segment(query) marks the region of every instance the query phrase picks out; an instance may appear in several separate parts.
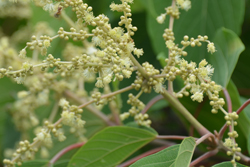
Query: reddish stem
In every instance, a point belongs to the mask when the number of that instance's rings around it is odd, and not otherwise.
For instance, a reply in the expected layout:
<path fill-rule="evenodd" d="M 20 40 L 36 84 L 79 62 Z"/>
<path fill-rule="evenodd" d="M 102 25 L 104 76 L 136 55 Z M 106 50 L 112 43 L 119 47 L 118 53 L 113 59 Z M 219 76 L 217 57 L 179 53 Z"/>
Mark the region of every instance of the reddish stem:
<path fill-rule="evenodd" d="M 196 147 L 198 145 L 211 136 L 213 137 L 215 136 L 211 133 L 209 133 L 202 136 L 202 137 L 197 140 L 196 141 Z"/>
<path fill-rule="evenodd" d="M 65 148 L 59 152 L 50 160 L 49 164 L 53 164 L 63 155 L 73 149 L 78 148 L 84 145 L 86 143 L 84 142 L 80 143 L 73 144 Z"/>
<path fill-rule="evenodd" d="M 243 110 L 243 109 L 249 105 L 250 103 L 250 99 L 248 99 L 237 111 L 236 113 L 239 115 Z"/>
<path fill-rule="evenodd" d="M 140 155 L 125 162 L 117 166 L 118 167 L 125 167 L 130 165 L 134 163 L 140 159 L 152 154 L 156 153 L 168 147 L 169 146 L 161 146 L 163 147 L 159 147 L 146 152 Z"/>
<path fill-rule="evenodd" d="M 162 135 L 159 135 L 155 138 L 160 139 L 171 139 L 178 140 L 182 140 L 188 137 L 189 136 L 185 136 L 171 135 L 164 135 L 166 136 Z M 198 140 L 198 138 L 195 138 L 195 140 Z"/>
<path fill-rule="evenodd" d="M 244 108 L 248 106 L 250 103 L 250 99 L 248 99 L 236 112 L 238 115 L 242 112 Z M 226 123 L 225 123 L 221 129 L 220 128 L 219 135 L 219 139 L 222 139 L 223 135 L 225 132 L 227 128 L 228 127 Z"/>
<path fill-rule="evenodd" d="M 165 98 L 161 95 L 159 95 L 155 97 L 151 100 L 150 101 L 146 106 L 141 112 L 143 114 L 144 114 L 157 102 Z"/>
<path fill-rule="evenodd" d="M 223 91 L 224 94 L 226 99 L 228 111 L 230 113 L 232 113 L 232 104 L 230 96 L 227 90 L 227 89 L 224 88 Z"/>
<path fill-rule="evenodd" d="M 216 149 L 211 151 L 210 151 L 204 154 L 193 161 L 191 162 L 190 167 L 191 167 L 208 158 L 217 154 L 218 153 L 218 149 Z"/>

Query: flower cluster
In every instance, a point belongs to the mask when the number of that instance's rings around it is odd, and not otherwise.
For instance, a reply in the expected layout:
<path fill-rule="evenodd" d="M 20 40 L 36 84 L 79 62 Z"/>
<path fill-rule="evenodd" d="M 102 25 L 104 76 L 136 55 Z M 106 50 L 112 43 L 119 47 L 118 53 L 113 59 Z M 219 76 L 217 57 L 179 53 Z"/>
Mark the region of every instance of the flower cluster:
<path fill-rule="evenodd" d="M 144 91 L 140 91 L 137 96 L 132 96 L 134 95 L 130 93 L 129 96 L 129 100 L 128 98 L 127 103 L 131 105 L 132 106 L 130 110 L 127 112 L 122 113 L 120 116 L 121 120 L 125 120 L 126 119 L 130 116 L 134 117 L 135 121 L 139 124 L 137 125 L 146 126 L 150 126 L 151 122 L 152 121 L 147 118 L 149 118 L 148 114 L 143 114 L 139 112 L 145 107 L 145 106 L 143 102 L 142 102 L 138 99 L 141 95 L 143 92 Z"/>

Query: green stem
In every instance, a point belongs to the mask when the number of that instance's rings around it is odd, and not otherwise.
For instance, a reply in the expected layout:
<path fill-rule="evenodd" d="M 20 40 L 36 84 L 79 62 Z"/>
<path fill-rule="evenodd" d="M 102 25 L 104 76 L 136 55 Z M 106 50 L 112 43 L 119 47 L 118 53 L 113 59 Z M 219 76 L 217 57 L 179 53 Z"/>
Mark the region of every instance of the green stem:
<path fill-rule="evenodd" d="M 49 117 L 49 122 L 52 123 L 58 111 L 59 106 L 58 105 L 58 101 L 56 101 L 54 105 L 51 113 Z"/>
<path fill-rule="evenodd" d="M 141 65 L 135 58 L 131 53 L 129 56 L 129 57 L 132 62 L 134 65 L 135 66 L 136 66 L 141 74 L 147 79 L 149 78 L 148 74 L 147 73 L 143 67 Z"/>
<path fill-rule="evenodd" d="M 174 18 L 171 14 L 170 16 L 169 23 L 169 30 L 173 30 Z M 173 91 L 173 82 L 169 80 L 168 83 L 168 90 L 171 94 Z M 171 52 L 169 48 L 168 50 L 168 54 L 169 62 L 170 64 L 171 60 L 170 54 Z M 174 10 L 175 6 L 175 0 L 172 0 L 172 7 Z"/>
<path fill-rule="evenodd" d="M 208 133 L 212 133 L 206 129 L 201 123 L 197 121 L 189 111 L 174 97 L 165 89 L 164 88 L 164 93 L 163 91 L 162 95 L 169 103 L 170 104 L 174 107 L 189 121 L 199 133 L 199 134 L 203 136 L 204 135 Z"/>
<path fill-rule="evenodd" d="M 75 24 L 69 16 L 68 18 L 68 15 L 63 11 L 62 10 L 61 16 L 66 22 L 69 26 L 76 28 L 76 25 Z"/>

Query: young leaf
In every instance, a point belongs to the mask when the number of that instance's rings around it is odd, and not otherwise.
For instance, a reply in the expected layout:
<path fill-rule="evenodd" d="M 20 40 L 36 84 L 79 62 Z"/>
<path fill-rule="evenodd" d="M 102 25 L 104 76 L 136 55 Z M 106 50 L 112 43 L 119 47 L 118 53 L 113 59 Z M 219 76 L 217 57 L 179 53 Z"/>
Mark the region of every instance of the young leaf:
<path fill-rule="evenodd" d="M 189 165 L 191 161 L 195 147 L 196 147 L 196 143 L 194 139 L 195 138 L 189 137 L 187 138 L 185 138 L 180 145 L 180 146 L 179 150 L 178 155 L 175 161 L 175 167 L 189 167 Z"/>
<path fill-rule="evenodd" d="M 219 164 L 217 164 L 211 167 L 233 167 L 232 163 L 230 162 L 223 162 Z M 238 167 L 247 167 L 247 166 L 240 164 L 236 162 L 237 166 Z"/>
<path fill-rule="evenodd" d="M 188 137 L 183 140 L 181 144 L 172 146 L 165 149 L 159 152 L 141 159 L 136 162 L 132 165 L 129 167 L 156 167 L 154 166 L 161 167 L 189 167 L 190 162 L 193 155 L 194 150 L 196 145 L 194 138 L 190 137 Z"/>
<path fill-rule="evenodd" d="M 143 166 L 150 167 L 156 167 L 154 166 L 161 167 L 168 167 L 174 164 L 176 157 L 177 157 L 180 145 L 179 144 L 167 148 L 159 152 L 148 156 L 139 160 L 130 166 L 131 167 L 145 167 Z"/>
<path fill-rule="evenodd" d="M 224 87 L 226 87 L 230 79 L 238 60 L 240 54 L 245 48 L 239 37 L 231 30 L 224 28 L 220 28 L 217 32 L 213 41 L 215 45 L 217 51 L 212 55 L 207 57 L 207 58 L 209 62 L 213 66 L 215 70 L 212 78 L 216 83 L 221 85 Z"/>
<path fill-rule="evenodd" d="M 147 130 L 129 127 L 108 127 L 95 135 L 75 154 L 69 163 L 68 167 L 78 166 L 85 167 L 91 167 L 95 166 L 102 167 L 112 167 L 118 164 L 127 158 L 127 157 L 140 148 L 151 141 L 154 140 L 157 134 L 151 132 Z"/>

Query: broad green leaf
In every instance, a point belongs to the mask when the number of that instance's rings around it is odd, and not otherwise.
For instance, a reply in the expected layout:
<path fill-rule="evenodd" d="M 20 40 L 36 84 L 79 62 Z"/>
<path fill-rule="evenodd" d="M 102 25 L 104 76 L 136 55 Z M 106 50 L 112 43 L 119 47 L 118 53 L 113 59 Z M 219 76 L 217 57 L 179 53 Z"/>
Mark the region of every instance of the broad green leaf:
<path fill-rule="evenodd" d="M 212 79 L 213 80 L 218 84 L 223 85 L 221 86 L 226 87 L 230 79 L 238 60 L 240 54 L 245 48 L 239 37 L 231 30 L 224 28 L 220 28 L 217 32 L 213 41 L 215 43 L 216 49 L 217 51 L 212 55 L 207 58 L 209 62 L 215 68 L 214 73 Z"/>
<path fill-rule="evenodd" d="M 181 14 L 179 19 L 174 21 L 174 28 L 175 38 L 176 43 L 180 43 L 184 36 L 187 35 L 195 38 L 199 35 L 208 35 L 209 39 L 213 39 L 214 35 L 218 28 L 224 27 L 229 29 L 233 31 L 239 35 L 241 31 L 241 25 L 243 20 L 245 7 L 244 6 L 245 1 L 243 0 L 192 0 L 192 5 L 191 9 L 187 11 L 181 10 Z M 156 17 L 165 12 L 164 8 L 165 8 L 171 5 L 171 1 L 161 0 L 141 0 L 145 6 L 148 12 L 147 23 L 147 28 L 151 38 L 154 49 L 157 54 L 163 52 L 168 55 L 166 47 L 162 36 L 164 29 L 169 27 L 169 16 L 166 17 L 165 23 L 161 25 L 156 22 Z M 203 44 L 203 46 L 194 48 L 189 47 L 185 50 L 188 52 L 188 56 L 184 58 L 193 61 L 198 63 L 198 62 L 206 57 L 207 53 L 206 44 Z"/>
<path fill-rule="evenodd" d="M 172 146 L 165 149 L 156 153 L 143 158 L 139 160 L 130 166 L 131 167 L 164 167 L 168 167 L 173 166 L 173 165 L 178 154 L 179 149 L 180 145 L 178 144 L 173 146 Z"/>
<path fill-rule="evenodd" d="M 175 145 L 167 148 L 159 152 L 141 159 L 136 162 L 129 167 L 156 167 L 154 166 L 161 167 L 175 167 L 173 166 L 180 167 L 189 167 L 193 154 L 196 144 L 196 143 L 194 139 L 195 138 L 189 137 L 183 140 L 181 144 Z"/>
<path fill-rule="evenodd" d="M 130 122 L 125 125 L 129 127 L 137 128 L 149 131 L 150 132 L 155 134 L 156 136 L 158 134 L 154 129 L 150 127 L 142 126 L 138 125 L 137 123 L 133 121 L 134 122 Z"/>
<path fill-rule="evenodd" d="M 66 167 L 68 164 L 70 160 L 71 159 L 65 159 L 63 160 L 57 161 L 55 164 L 50 166 L 51 167 Z"/>
<path fill-rule="evenodd" d="M 223 162 L 219 164 L 217 164 L 211 167 L 233 167 L 233 166 L 231 162 Z M 236 161 L 237 167 L 248 167 L 246 166 L 241 164 L 237 162 Z"/>
<path fill-rule="evenodd" d="M 177 158 L 176 157 L 175 163 L 175 167 L 189 167 L 193 154 L 194 150 L 196 146 L 196 142 L 195 142 L 194 138 L 190 137 L 186 138 L 185 138 L 180 145 Z"/>
<path fill-rule="evenodd" d="M 156 136 L 157 135 L 147 130 L 144 130 L 136 128 L 121 126 L 123 127 L 109 127 L 101 131 L 92 137 L 72 158 L 67 167 L 79 166 L 84 167 L 91 167 L 95 166 L 102 167 L 112 167 L 118 164 L 124 160 L 130 155 L 137 150 L 146 144 L 155 139 Z"/>
<path fill-rule="evenodd" d="M 46 167 L 48 163 L 48 161 L 46 160 L 34 160 L 30 161 L 24 162 L 22 164 L 22 167 Z M 16 167 L 19 167 L 17 164 Z"/>

